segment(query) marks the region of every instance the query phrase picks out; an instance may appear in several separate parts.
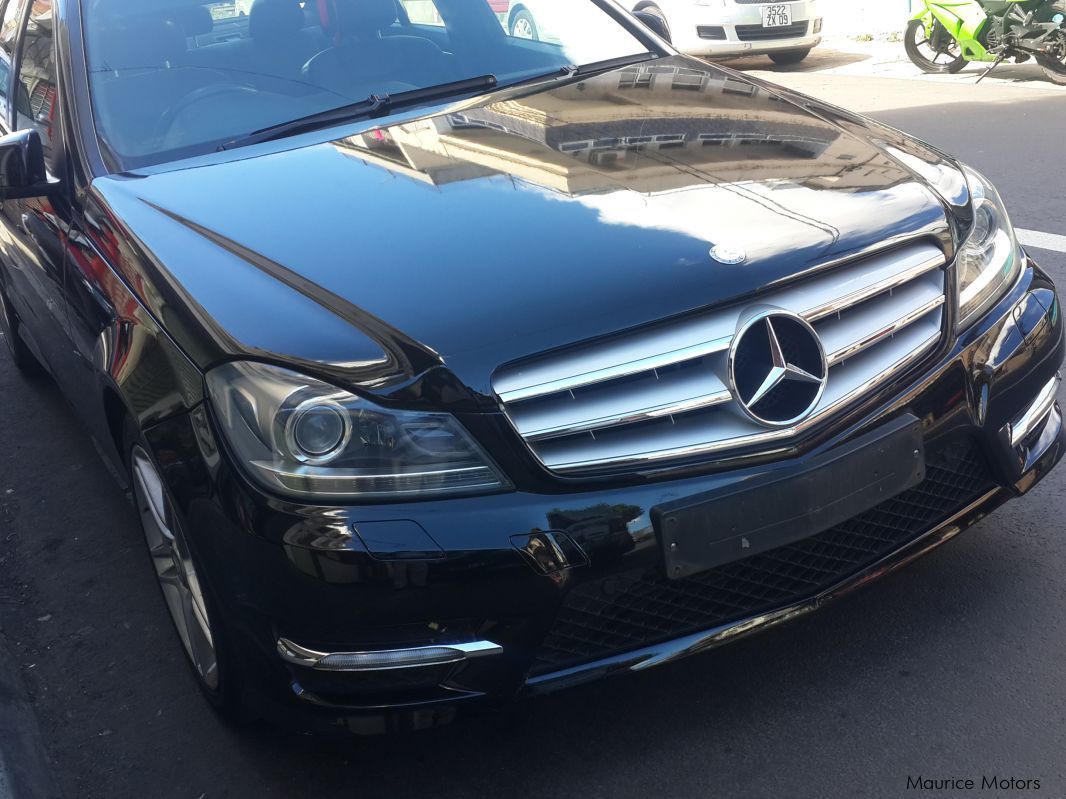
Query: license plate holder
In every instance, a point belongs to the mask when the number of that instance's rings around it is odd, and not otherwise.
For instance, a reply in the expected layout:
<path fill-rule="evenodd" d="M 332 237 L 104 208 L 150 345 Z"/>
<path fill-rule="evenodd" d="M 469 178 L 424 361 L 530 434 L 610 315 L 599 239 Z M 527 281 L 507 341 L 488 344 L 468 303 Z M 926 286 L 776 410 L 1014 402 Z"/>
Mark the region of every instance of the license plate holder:
<path fill-rule="evenodd" d="M 909 413 L 846 444 L 784 472 L 780 469 L 744 481 L 739 485 L 690 497 L 653 508 L 651 515 L 660 543 L 666 574 L 671 580 L 683 578 L 813 536 L 854 517 L 920 483 L 925 475 L 925 449 L 919 420 Z"/>
<path fill-rule="evenodd" d="M 762 24 L 764 28 L 786 27 L 792 25 L 792 8 L 790 4 L 774 4 L 761 7 L 762 19 Z"/>

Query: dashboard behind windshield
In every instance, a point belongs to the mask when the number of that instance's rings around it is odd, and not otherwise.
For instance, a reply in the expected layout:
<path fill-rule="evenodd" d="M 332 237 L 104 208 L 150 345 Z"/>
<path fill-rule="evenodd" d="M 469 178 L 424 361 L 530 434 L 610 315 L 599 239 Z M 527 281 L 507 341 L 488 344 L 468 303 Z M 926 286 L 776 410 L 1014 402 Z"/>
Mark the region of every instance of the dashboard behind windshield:
<path fill-rule="evenodd" d="M 364 100 L 371 95 L 395 94 L 490 74 L 502 85 L 558 69 L 638 54 L 648 49 L 635 35 L 591 0 L 446 0 L 231 0 L 227 2 L 191 2 L 187 0 L 88 0 L 85 16 L 85 33 L 94 119 L 101 140 L 123 170 L 213 151 L 222 143 L 261 129 Z"/>

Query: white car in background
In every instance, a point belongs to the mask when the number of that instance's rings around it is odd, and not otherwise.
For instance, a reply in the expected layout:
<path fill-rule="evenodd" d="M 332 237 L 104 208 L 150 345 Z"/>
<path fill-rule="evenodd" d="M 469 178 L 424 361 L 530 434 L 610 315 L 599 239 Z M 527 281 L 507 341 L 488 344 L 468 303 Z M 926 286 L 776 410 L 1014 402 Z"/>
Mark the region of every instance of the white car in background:
<path fill-rule="evenodd" d="M 801 62 L 821 40 L 822 21 L 816 0 L 777 3 L 760 0 L 638 0 L 629 10 L 655 15 L 660 18 L 669 32 L 672 44 L 683 53 L 701 57 L 766 54 L 777 64 L 786 65 Z M 511 0 L 505 24 L 513 36 L 552 41 L 552 31 L 566 24 L 566 0 Z"/>

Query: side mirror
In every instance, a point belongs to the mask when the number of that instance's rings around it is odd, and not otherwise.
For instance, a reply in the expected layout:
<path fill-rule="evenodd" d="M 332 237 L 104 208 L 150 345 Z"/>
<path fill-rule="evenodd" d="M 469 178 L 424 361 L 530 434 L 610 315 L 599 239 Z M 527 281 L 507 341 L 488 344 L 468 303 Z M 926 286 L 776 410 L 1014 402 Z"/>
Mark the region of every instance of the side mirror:
<path fill-rule="evenodd" d="M 0 137 L 0 200 L 38 197 L 48 195 L 54 185 L 48 181 L 43 145 L 39 133 L 31 128 Z"/>
<path fill-rule="evenodd" d="M 669 43 L 672 43 L 671 33 L 666 22 L 660 15 L 646 11 L 635 11 L 634 16 L 643 24 L 659 37 Z"/>

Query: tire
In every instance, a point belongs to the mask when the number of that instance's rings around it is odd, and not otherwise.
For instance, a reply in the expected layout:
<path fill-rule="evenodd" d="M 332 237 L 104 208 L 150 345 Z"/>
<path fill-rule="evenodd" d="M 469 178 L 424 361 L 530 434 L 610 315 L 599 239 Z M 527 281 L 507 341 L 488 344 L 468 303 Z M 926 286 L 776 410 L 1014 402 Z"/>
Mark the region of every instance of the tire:
<path fill-rule="evenodd" d="M 777 65 L 782 66 L 788 66 L 798 64 L 808 57 L 811 51 L 810 47 L 805 49 L 786 50 L 768 53 L 769 58 Z"/>
<path fill-rule="evenodd" d="M 1055 44 L 1056 54 L 1052 56 L 1037 56 L 1037 61 L 1042 68 L 1049 80 L 1058 85 L 1066 85 L 1066 28 L 1060 27 L 1055 34 L 1056 39 Z M 1066 3 L 1060 3 L 1053 4 L 1052 13 L 1066 15 Z"/>
<path fill-rule="evenodd" d="M 965 67 L 967 60 L 962 54 L 958 44 L 939 21 L 934 21 L 934 36 L 937 40 L 937 46 L 930 46 L 930 55 L 926 55 L 921 49 L 922 45 L 931 44 L 930 39 L 926 37 L 925 26 L 921 20 L 911 20 L 908 24 L 904 39 L 905 49 L 910 60 L 924 72 L 931 74 L 955 74 Z"/>
<path fill-rule="evenodd" d="M 539 31 L 532 15 L 528 10 L 522 8 L 515 13 L 511 18 L 509 27 L 512 37 L 539 41 Z"/>
<path fill-rule="evenodd" d="M 1041 59 L 1039 62 L 1047 78 L 1052 82 L 1058 85 L 1066 86 L 1066 65 L 1051 61 L 1048 59 Z"/>
<path fill-rule="evenodd" d="M 672 36 L 670 26 L 665 15 L 659 7 L 653 3 L 639 5 L 634 8 L 634 12 L 638 12 L 645 13 L 656 16 L 661 22 L 667 34 L 665 38 L 667 42 L 672 43 Z"/>
<path fill-rule="evenodd" d="M 124 450 L 131 490 L 144 534 L 151 563 L 176 632 L 191 670 L 202 693 L 214 709 L 228 721 L 244 721 L 245 717 L 240 700 L 240 680 L 228 640 L 228 635 L 208 585 L 201 578 L 203 571 L 197 567 L 198 558 L 174 518 L 165 485 L 144 441 L 130 421 L 126 423 Z"/>
<path fill-rule="evenodd" d="M 1066 65 L 1054 63 L 1047 60 L 1042 60 L 1039 62 L 1047 78 L 1052 82 L 1058 85 L 1066 86 Z"/>
<path fill-rule="evenodd" d="M 37 379 L 42 377 L 46 374 L 46 370 L 20 335 L 19 329 L 22 323 L 11 308 L 5 296 L 0 291 L 0 324 L 7 349 L 16 368 L 22 376 L 31 379 Z"/>

